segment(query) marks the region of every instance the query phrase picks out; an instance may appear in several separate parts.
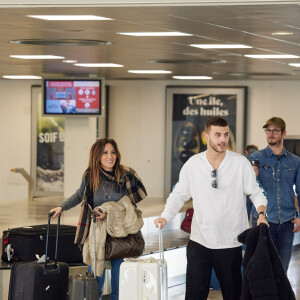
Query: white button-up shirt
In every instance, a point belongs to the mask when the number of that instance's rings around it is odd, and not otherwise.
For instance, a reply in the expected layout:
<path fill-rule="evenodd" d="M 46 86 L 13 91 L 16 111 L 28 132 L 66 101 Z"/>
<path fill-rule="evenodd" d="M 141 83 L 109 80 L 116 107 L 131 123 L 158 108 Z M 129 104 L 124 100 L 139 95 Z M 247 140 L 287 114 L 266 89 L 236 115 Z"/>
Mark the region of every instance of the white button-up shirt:
<path fill-rule="evenodd" d="M 214 179 L 211 174 L 213 169 L 206 156 L 206 151 L 192 156 L 183 166 L 180 172 L 178 183 L 168 198 L 165 208 L 161 216 L 169 221 L 178 213 L 184 202 L 188 200 L 192 197 L 193 201 L 194 213 L 192 223 L 190 239 L 210 249 L 220 249 L 237 247 L 241 245 L 237 240 L 237 236 L 249 227 L 249 225 L 246 208 L 246 196 L 249 195 L 251 200 L 256 208 L 262 205 L 267 206 L 267 200 L 257 182 L 253 168 L 247 159 L 242 155 L 226 150 L 226 154 L 217 171 L 217 176 L 218 188 L 212 188 L 212 182 Z"/>

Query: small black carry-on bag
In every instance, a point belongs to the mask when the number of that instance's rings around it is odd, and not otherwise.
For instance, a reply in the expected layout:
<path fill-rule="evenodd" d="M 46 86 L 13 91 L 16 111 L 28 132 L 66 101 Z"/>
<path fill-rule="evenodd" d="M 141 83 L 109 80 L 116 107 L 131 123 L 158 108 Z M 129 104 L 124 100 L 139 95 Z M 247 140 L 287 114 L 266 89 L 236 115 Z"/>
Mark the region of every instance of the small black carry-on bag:
<path fill-rule="evenodd" d="M 3 231 L 2 244 L 2 253 L 1 258 L 3 261 L 14 262 L 28 262 L 36 260 L 37 255 L 41 257 L 45 252 L 45 244 L 47 233 L 47 224 L 40 224 L 42 225 L 25 226 L 23 227 L 13 228 Z M 78 246 L 74 244 L 76 230 L 76 226 L 66 225 L 60 225 L 58 242 L 59 242 L 58 256 L 60 261 L 68 263 L 82 263 L 82 254 Z M 48 238 L 48 256 L 50 260 L 54 260 L 55 254 L 55 246 L 57 226 L 51 223 Z"/>
<path fill-rule="evenodd" d="M 95 214 L 93 217 L 94 235 L 93 264 L 94 268 L 94 274 L 90 273 L 82 274 L 78 274 L 70 276 L 69 281 L 69 296 L 68 300 L 84 300 L 82 299 L 91 300 L 99 300 L 99 286 L 98 282 L 96 278 L 96 219 Z"/>
<path fill-rule="evenodd" d="M 57 262 L 58 237 L 60 221 L 60 217 L 59 215 L 58 220 L 56 236 L 56 243 L 55 258 L 54 262 L 47 262 L 46 258 L 44 262 L 40 263 L 35 261 L 31 262 L 17 262 L 12 265 L 11 271 L 8 300 L 67 300 L 68 285 L 69 267 L 67 263 Z M 45 256 L 47 259 L 50 221 L 52 214 L 49 213 L 48 217 L 48 221 Z"/>

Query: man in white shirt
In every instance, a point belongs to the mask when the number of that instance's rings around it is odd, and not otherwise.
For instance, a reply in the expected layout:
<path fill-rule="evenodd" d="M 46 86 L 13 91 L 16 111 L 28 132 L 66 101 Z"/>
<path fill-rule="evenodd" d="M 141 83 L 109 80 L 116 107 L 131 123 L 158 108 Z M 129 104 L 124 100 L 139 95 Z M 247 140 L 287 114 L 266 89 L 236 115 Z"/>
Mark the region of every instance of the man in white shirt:
<path fill-rule="evenodd" d="M 248 160 L 242 155 L 226 150 L 229 139 L 229 129 L 227 121 L 219 117 L 212 117 L 205 124 L 205 138 L 207 142 L 207 151 L 192 156 L 183 166 L 180 172 L 178 183 L 168 198 L 165 208 L 160 217 L 154 221 L 157 228 L 160 222 L 162 228 L 177 214 L 184 203 L 192 197 L 193 201 L 194 213 L 192 223 L 190 240 L 187 249 L 186 300 L 206 300 L 209 292 L 210 279 L 213 266 L 219 280 L 224 300 L 239 300 L 241 293 L 241 270 L 242 252 L 241 245 L 237 240 L 237 236 L 249 227 L 246 206 L 246 196 L 249 196 L 259 215 L 257 226 L 262 222 L 268 224 L 265 217 L 267 201 L 256 180 L 255 174 Z"/>

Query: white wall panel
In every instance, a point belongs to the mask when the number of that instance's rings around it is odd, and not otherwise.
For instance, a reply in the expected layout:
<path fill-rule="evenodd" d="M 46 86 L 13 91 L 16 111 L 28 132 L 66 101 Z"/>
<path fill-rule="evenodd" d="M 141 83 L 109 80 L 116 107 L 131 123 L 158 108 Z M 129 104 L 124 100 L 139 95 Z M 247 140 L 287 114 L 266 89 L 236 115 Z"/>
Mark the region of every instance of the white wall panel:
<path fill-rule="evenodd" d="M 134 168 L 142 178 L 151 197 L 162 197 L 164 180 L 165 114 L 165 90 L 167 85 L 179 85 L 248 86 L 248 102 L 247 143 L 255 143 L 261 148 L 266 146 L 265 136 L 262 127 L 267 118 L 274 116 L 281 116 L 286 120 L 288 135 L 300 135 L 298 112 L 300 108 L 300 86 L 298 81 L 213 81 L 206 83 L 191 81 L 187 82 L 177 81 L 127 81 L 108 81 L 107 83 L 110 87 L 109 122 L 109 136 L 115 138 L 119 145 L 122 156 L 122 162 Z M 10 80 L 0 80 L 0 137 L 1 141 L 0 152 L 0 201 L 27 198 L 27 184 L 20 174 L 11 173 L 10 169 L 16 167 L 22 167 L 29 171 L 30 165 L 30 143 L 31 137 L 30 122 L 31 100 L 31 84 L 40 84 L 40 81 Z M 87 165 L 88 155 L 89 150 L 94 140 L 94 131 L 87 128 L 95 128 L 88 122 L 79 119 L 71 121 L 68 126 L 74 133 L 67 133 L 66 138 L 70 147 L 78 147 L 78 153 L 73 155 L 66 149 L 67 156 L 65 165 L 67 182 L 65 194 L 66 196 L 74 192 L 80 182 L 81 175 Z M 83 127 L 88 130 L 89 134 L 81 134 Z"/>

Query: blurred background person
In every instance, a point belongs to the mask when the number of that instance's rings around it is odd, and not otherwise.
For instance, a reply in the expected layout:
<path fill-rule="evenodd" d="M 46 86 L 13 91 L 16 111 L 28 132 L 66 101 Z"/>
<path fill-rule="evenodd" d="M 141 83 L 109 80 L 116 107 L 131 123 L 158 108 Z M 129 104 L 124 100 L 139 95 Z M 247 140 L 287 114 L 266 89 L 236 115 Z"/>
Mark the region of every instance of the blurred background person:
<path fill-rule="evenodd" d="M 259 149 L 256 145 L 252 144 L 250 145 L 246 145 L 244 149 L 244 155 L 248 158 L 250 155 L 256 151 L 260 150 Z"/>
<path fill-rule="evenodd" d="M 260 150 L 259 149 L 256 145 L 252 144 L 248 145 L 246 145 L 243 152 L 245 157 L 249 158 L 250 155 L 256 151 Z M 247 195 L 247 200 L 246 205 L 247 209 L 248 219 L 251 220 L 252 203 L 252 202 Z M 251 221 L 250 223 L 252 223 Z"/>

